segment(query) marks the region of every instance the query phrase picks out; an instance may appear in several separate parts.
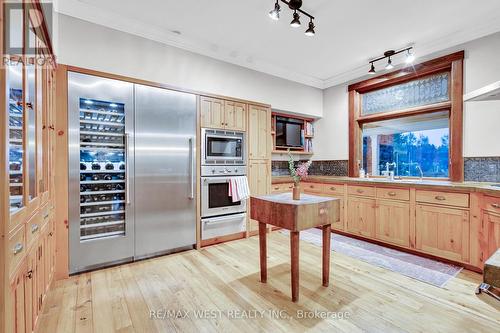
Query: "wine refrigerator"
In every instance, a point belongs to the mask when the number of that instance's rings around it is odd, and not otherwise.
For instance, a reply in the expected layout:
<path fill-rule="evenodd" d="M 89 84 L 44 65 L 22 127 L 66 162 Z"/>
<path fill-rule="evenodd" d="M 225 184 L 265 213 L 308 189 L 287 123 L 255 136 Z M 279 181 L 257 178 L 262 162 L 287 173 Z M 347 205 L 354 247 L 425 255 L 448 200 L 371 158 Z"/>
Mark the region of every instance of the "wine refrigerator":
<path fill-rule="evenodd" d="M 194 181 L 196 117 L 196 96 L 189 94 L 78 73 L 68 72 L 69 171 L 70 247 L 70 274 L 118 263 L 174 251 L 184 248 L 192 248 L 195 243 L 195 200 Z"/>

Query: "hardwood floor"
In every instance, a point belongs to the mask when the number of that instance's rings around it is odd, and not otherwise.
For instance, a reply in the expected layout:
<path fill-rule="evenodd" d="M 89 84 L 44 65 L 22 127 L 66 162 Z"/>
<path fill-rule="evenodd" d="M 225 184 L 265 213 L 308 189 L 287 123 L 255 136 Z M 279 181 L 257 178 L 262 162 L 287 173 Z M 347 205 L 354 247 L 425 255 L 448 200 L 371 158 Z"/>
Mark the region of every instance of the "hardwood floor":
<path fill-rule="evenodd" d="M 444 289 L 432 286 L 334 252 L 332 258 L 329 288 L 322 287 L 321 248 L 304 242 L 300 243 L 300 301 L 294 304 L 290 299 L 289 238 L 278 231 L 268 235 L 268 284 L 260 284 L 258 238 L 254 237 L 210 247 L 199 251 L 190 251 L 79 275 L 57 283 L 50 293 L 38 326 L 38 332 L 46 333 L 95 332 L 253 332 L 302 332 L 306 331 L 351 332 L 500 332 L 500 305 L 485 295 L 476 296 L 473 291 L 481 279 L 481 275 L 468 271 L 462 271 L 459 276 L 451 280 Z M 314 317 L 299 318 L 302 312 Z M 150 311 L 155 311 L 156 319 L 152 318 Z M 202 317 L 201 310 L 210 310 Z"/>

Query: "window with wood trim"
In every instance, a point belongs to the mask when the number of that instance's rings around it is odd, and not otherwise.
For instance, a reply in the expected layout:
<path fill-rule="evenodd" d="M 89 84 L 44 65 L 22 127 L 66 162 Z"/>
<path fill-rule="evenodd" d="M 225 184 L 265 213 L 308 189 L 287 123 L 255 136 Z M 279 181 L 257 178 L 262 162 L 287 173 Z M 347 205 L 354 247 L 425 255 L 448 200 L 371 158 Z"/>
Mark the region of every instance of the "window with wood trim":
<path fill-rule="evenodd" d="M 394 171 L 396 176 L 409 177 L 443 178 L 455 181 L 463 181 L 463 64 L 464 52 L 462 51 L 354 84 L 349 86 L 349 176 L 358 177 L 360 167 L 373 176 L 385 176 L 388 170 Z"/>

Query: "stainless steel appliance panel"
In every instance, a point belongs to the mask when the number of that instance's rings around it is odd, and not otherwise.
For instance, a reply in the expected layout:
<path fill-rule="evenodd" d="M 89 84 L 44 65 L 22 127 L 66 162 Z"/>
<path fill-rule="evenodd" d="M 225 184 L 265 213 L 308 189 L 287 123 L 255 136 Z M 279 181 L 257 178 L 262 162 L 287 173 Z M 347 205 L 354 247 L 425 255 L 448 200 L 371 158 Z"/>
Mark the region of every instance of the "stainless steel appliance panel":
<path fill-rule="evenodd" d="M 134 179 L 133 143 L 134 111 L 134 89 L 133 84 L 125 82 L 77 73 L 68 72 L 69 179 L 69 272 L 75 273 L 133 259 L 134 253 Z M 84 156 L 88 158 L 93 156 L 104 165 L 107 158 L 116 158 L 117 154 L 125 168 L 113 171 L 113 175 L 107 170 L 97 169 L 98 162 L 90 164 L 96 164 L 96 169 L 81 171 L 80 159 Z M 104 108 L 89 108 L 93 102 L 108 106 Z M 120 106 L 120 114 L 111 109 Z M 106 175 L 110 177 L 117 180 L 106 180 Z M 89 107 L 82 108 L 86 100 Z M 111 216 L 110 212 L 120 212 Z M 94 198 L 87 202 L 88 197 Z M 120 174 L 119 180 L 115 175 Z M 82 186 L 84 190 L 81 195 Z"/>
<path fill-rule="evenodd" d="M 168 252 L 173 249 L 193 246 L 196 242 L 196 193 L 195 189 L 196 179 L 196 124 L 197 104 L 195 95 L 146 86 L 135 85 L 136 102 L 135 126 L 135 209 L 136 215 L 135 258 L 141 258 Z"/>
<path fill-rule="evenodd" d="M 246 231 L 246 227 L 247 213 L 242 213 L 240 214 L 234 214 L 217 217 L 209 218 L 205 218 L 201 220 L 201 235 L 203 241 L 209 239 L 233 234 Z"/>
<path fill-rule="evenodd" d="M 202 139 L 201 137 L 202 153 L 202 165 L 246 165 L 245 136 L 245 132 L 231 131 L 203 128 L 201 131 Z"/>

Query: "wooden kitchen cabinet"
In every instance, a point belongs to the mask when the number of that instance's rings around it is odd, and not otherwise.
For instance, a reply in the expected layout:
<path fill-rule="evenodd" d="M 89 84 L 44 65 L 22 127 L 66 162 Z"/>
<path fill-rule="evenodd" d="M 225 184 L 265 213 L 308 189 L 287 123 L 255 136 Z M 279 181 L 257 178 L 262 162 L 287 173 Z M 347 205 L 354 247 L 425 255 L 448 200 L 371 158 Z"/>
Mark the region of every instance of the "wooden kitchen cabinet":
<path fill-rule="evenodd" d="M 250 192 L 253 196 L 258 196 L 263 195 L 270 194 L 271 180 L 270 161 L 264 160 L 250 160 L 249 163 L 248 173 Z M 248 231 L 253 231 L 258 230 L 258 222 L 250 219 Z"/>
<path fill-rule="evenodd" d="M 11 282 L 10 299 L 11 300 L 10 307 L 6 309 L 6 314 L 8 314 L 8 324 L 7 326 L 10 331 L 17 333 L 26 333 L 26 328 L 25 295 L 25 280 L 26 264 L 24 261 L 18 272 L 12 280 Z"/>
<path fill-rule="evenodd" d="M 262 159 L 271 160 L 271 112 L 270 108 L 253 105 L 249 105 L 249 123 L 248 130 L 249 150 L 248 159 Z"/>
<path fill-rule="evenodd" d="M 200 102 L 201 123 L 201 127 L 211 128 L 215 128 L 224 129 L 225 124 L 224 115 L 224 100 L 202 96 Z"/>
<path fill-rule="evenodd" d="M 375 223 L 376 217 L 375 206 L 376 202 L 375 199 L 358 197 L 349 196 L 347 207 L 347 219 L 345 228 L 347 232 L 365 237 L 373 238 L 375 234 Z"/>
<path fill-rule="evenodd" d="M 484 261 L 488 259 L 500 246 L 500 214 L 497 214 L 489 212 L 484 212 L 482 218 L 484 229 L 486 242 L 485 251 L 483 254 Z"/>
<path fill-rule="evenodd" d="M 221 99 L 206 97 L 202 96 L 200 102 L 201 123 L 201 127 L 206 128 L 211 128 L 242 131 L 246 131 L 246 119 L 247 117 L 246 112 L 247 106 L 243 103 L 232 101 L 226 101 Z"/>
<path fill-rule="evenodd" d="M 246 108 L 247 108 L 246 104 L 232 101 L 225 101 L 224 114 L 224 129 L 230 129 L 240 131 L 246 131 Z"/>
<path fill-rule="evenodd" d="M 416 205 L 416 249 L 431 254 L 441 257 L 461 262 L 469 262 L 469 212 L 465 210 L 426 205 Z"/>
<path fill-rule="evenodd" d="M 375 238 L 382 241 L 405 247 L 409 247 L 410 209 L 409 203 L 389 200 L 378 200 L 376 207 Z"/>

